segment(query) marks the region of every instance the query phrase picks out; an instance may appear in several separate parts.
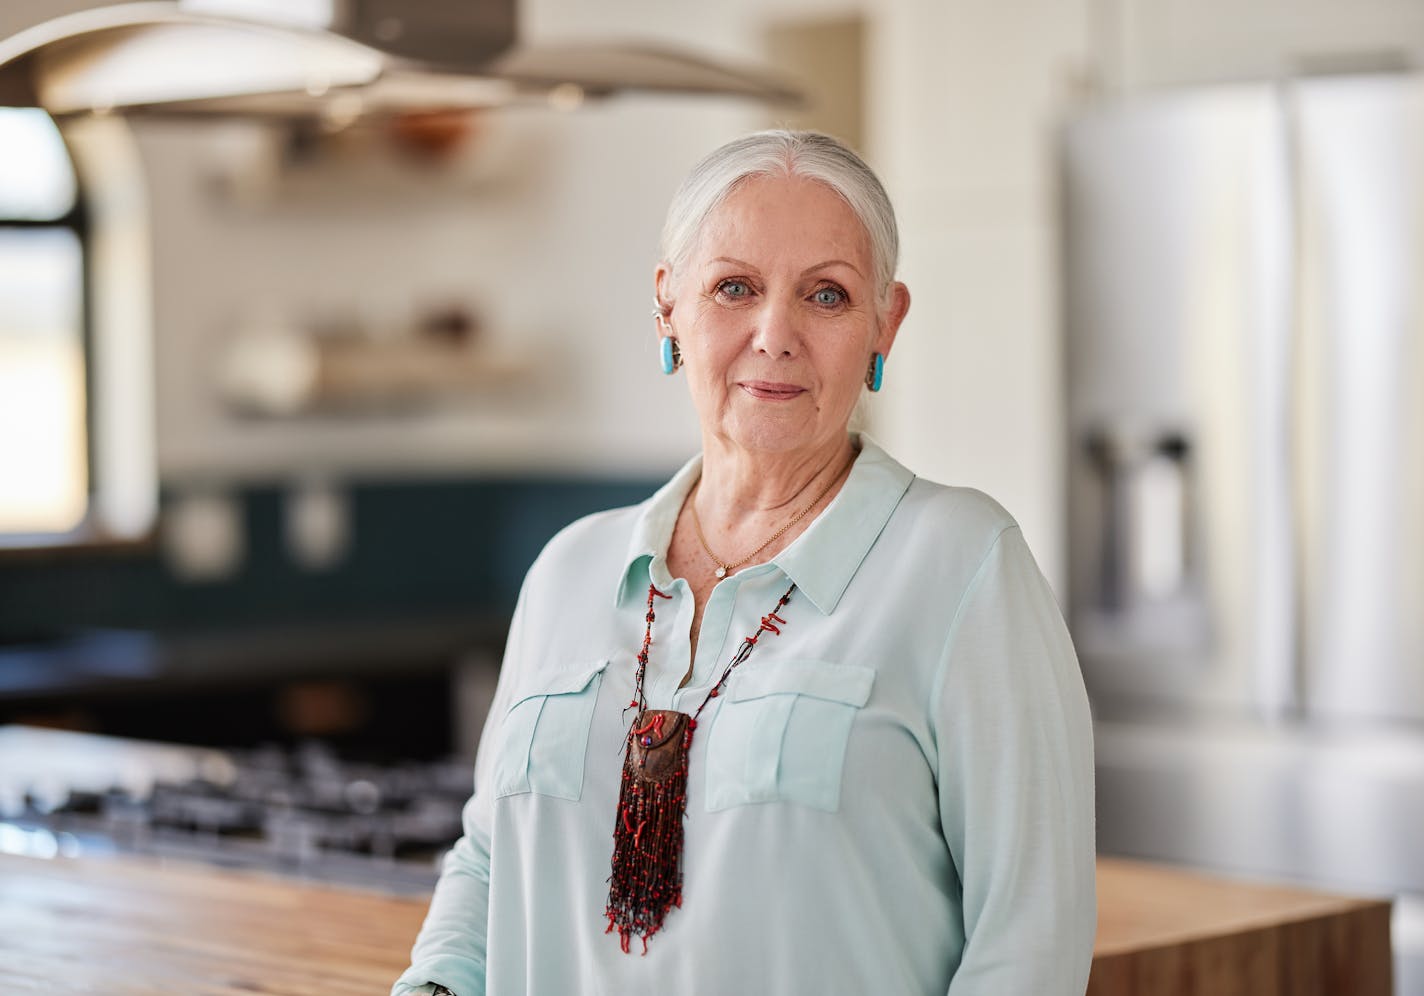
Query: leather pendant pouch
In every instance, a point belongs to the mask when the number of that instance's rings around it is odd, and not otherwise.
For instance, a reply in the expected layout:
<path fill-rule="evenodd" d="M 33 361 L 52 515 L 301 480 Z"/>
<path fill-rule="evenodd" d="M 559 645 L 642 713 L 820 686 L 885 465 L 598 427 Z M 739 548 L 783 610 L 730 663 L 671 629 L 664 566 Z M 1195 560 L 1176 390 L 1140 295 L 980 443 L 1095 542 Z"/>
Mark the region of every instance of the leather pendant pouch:
<path fill-rule="evenodd" d="M 687 714 L 670 710 L 647 710 L 639 715 L 633 726 L 630 747 L 626 760 L 632 776 L 642 782 L 662 782 L 684 765 L 686 757 L 685 732 L 689 718 Z"/>

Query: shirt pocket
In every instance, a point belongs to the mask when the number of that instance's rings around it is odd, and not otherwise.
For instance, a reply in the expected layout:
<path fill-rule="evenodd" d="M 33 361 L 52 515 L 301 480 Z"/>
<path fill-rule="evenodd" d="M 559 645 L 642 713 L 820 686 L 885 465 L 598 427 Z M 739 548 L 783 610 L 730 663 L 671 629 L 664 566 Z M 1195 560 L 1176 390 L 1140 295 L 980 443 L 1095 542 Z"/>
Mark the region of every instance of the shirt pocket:
<path fill-rule="evenodd" d="M 491 782 L 496 798 L 531 792 L 575 801 L 581 797 L 587 743 L 602 676 L 609 661 L 605 660 L 552 674 L 544 673 L 533 675 L 522 685 L 505 715 Z"/>
<path fill-rule="evenodd" d="M 849 737 L 858 711 L 868 700 L 875 676 L 874 667 L 812 661 L 781 661 L 770 667 L 743 670 L 731 679 L 707 740 L 707 810 L 713 811 L 762 802 L 791 802 L 833 812 L 838 808 L 844 759 Z"/>

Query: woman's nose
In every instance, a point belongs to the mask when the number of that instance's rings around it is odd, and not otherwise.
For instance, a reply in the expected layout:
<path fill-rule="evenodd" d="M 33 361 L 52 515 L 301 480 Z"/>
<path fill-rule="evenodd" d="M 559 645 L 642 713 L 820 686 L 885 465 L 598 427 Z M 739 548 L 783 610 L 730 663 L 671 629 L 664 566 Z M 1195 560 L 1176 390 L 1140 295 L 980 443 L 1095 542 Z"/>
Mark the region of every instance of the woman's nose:
<path fill-rule="evenodd" d="M 755 316 L 755 327 L 753 331 L 753 348 L 774 357 L 793 356 L 799 351 L 800 333 L 794 306 L 768 298 Z"/>

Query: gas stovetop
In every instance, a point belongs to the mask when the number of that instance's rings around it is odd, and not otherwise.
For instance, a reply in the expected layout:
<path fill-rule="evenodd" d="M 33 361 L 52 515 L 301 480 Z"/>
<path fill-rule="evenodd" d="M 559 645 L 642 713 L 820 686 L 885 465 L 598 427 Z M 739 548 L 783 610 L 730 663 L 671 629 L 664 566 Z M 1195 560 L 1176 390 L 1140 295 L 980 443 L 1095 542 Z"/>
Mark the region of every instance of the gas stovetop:
<path fill-rule="evenodd" d="M 48 855 L 131 853 L 248 868 L 405 893 L 429 891 L 438 876 L 440 858 L 461 833 L 460 814 L 472 787 L 472 766 L 454 761 L 377 764 L 345 760 L 323 743 L 222 751 L 20 727 L 0 727 L 0 852 Z"/>

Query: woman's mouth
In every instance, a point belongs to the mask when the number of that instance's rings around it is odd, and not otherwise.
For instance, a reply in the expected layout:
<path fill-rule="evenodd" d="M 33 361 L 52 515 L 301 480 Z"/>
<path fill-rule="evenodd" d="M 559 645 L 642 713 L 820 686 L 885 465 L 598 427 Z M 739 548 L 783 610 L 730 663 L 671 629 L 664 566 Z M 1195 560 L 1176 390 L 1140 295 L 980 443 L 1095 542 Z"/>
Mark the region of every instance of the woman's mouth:
<path fill-rule="evenodd" d="M 789 400 L 805 393 L 805 389 L 795 384 L 756 380 L 738 383 L 741 388 L 753 397 L 763 400 Z"/>

